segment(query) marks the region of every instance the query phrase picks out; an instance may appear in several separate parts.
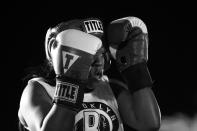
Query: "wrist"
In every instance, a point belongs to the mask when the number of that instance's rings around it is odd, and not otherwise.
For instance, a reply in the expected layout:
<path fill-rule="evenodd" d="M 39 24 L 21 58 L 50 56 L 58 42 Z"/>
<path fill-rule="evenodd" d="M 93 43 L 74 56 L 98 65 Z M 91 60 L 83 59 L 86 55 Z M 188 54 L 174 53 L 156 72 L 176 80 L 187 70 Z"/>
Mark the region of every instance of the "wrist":
<path fill-rule="evenodd" d="M 148 87 L 152 87 L 153 81 L 152 83 L 152 79 L 149 72 L 148 68 L 146 64 L 146 62 L 141 62 L 143 63 L 140 63 L 130 66 L 121 72 L 121 74 L 127 83 L 129 88 L 129 89 L 132 93 L 138 90 Z"/>
<path fill-rule="evenodd" d="M 60 106 L 65 107 L 69 109 L 74 111 L 78 111 L 81 107 L 82 101 L 83 103 L 84 93 L 84 83 L 81 82 L 81 81 L 70 78 L 65 77 L 63 78 L 58 77 L 56 81 L 56 87 L 54 96 L 53 101 L 53 103 L 55 103 Z"/>

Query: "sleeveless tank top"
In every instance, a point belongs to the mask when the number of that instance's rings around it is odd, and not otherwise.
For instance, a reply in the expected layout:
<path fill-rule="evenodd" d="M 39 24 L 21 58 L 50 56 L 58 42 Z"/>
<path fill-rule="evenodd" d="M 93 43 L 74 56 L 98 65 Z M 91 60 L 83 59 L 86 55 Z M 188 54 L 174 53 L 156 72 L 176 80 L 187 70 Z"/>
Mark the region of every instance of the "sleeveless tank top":
<path fill-rule="evenodd" d="M 115 97 L 112 91 L 110 86 L 107 81 L 102 81 L 95 85 L 97 87 L 92 91 L 84 94 L 84 99 L 80 111 L 76 114 L 75 118 L 75 122 L 74 131 L 124 131 L 123 126 L 123 125 L 118 109 L 118 105 Z M 52 87 L 41 79 L 37 78 L 31 79 L 35 81 L 36 81 L 42 85 L 48 93 L 48 94 L 52 94 L 55 92 L 54 87 Z M 50 95 L 49 95 L 49 96 L 53 97 Z"/>

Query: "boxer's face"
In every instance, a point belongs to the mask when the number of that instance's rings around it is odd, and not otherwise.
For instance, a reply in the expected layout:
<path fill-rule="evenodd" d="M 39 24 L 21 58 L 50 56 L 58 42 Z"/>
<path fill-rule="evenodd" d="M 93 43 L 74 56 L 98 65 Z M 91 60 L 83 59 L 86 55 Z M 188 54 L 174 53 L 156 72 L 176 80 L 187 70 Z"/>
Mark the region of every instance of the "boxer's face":
<path fill-rule="evenodd" d="M 101 53 L 98 53 L 95 57 L 93 64 L 92 64 L 89 76 L 89 79 L 101 80 L 99 79 L 102 77 L 104 68 L 104 59 L 103 52 L 99 52 Z"/>

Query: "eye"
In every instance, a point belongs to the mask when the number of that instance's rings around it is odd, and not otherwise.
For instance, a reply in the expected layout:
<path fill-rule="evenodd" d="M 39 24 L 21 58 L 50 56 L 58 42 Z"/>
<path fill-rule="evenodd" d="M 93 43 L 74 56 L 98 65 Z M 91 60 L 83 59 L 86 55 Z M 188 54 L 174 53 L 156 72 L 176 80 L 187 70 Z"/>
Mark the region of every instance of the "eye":
<path fill-rule="evenodd" d="M 51 48 L 54 49 L 56 48 L 58 44 L 56 40 L 54 38 L 51 44 Z"/>
<path fill-rule="evenodd" d="M 104 61 L 104 58 L 102 53 L 100 54 L 99 54 L 94 57 L 94 62 L 93 60 L 92 66 L 102 66 Z"/>
<path fill-rule="evenodd" d="M 58 44 L 56 40 L 54 38 L 50 40 L 48 44 L 48 52 L 51 53 L 51 51 L 55 49 L 56 48 Z"/>

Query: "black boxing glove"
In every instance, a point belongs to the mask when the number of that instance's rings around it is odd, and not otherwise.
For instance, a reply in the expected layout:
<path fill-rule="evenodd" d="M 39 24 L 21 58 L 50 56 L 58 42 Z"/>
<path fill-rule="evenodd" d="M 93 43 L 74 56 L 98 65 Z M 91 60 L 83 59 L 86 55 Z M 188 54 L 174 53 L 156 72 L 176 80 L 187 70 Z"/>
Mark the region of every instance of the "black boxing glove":
<path fill-rule="evenodd" d="M 152 81 L 147 65 L 148 57 L 148 35 L 147 28 L 143 21 L 140 19 L 136 17 L 126 17 L 116 20 L 112 21 L 109 25 L 107 31 L 107 39 L 109 44 L 109 48 L 112 56 L 116 61 L 117 67 L 120 72 L 127 83 L 129 87 L 129 88 L 132 93 L 143 88 L 148 87 L 152 87 L 153 82 Z"/>

